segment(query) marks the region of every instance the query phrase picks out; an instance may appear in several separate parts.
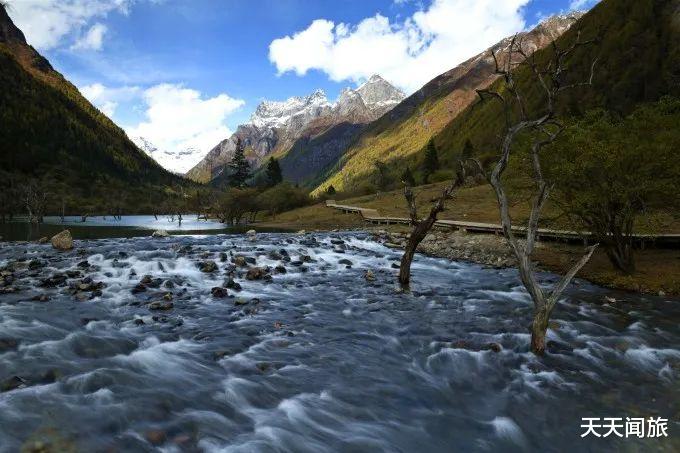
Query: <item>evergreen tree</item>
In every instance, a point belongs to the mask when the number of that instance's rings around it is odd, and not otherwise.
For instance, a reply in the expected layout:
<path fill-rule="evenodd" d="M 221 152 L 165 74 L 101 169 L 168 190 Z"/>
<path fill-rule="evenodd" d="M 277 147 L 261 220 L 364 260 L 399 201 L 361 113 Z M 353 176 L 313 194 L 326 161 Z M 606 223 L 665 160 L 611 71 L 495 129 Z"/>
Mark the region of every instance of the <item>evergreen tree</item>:
<path fill-rule="evenodd" d="M 326 194 L 330 195 L 334 195 L 336 194 L 336 190 L 333 185 L 330 185 L 326 190 Z"/>
<path fill-rule="evenodd" d="M 472 157 L 473 157 L 475 152 L 474 147 L 469 139 L 466 139 L 461 155 L 461 158 L 464 160 L 468 159 Z"/>
<path fill-rule="evenodd" d="M 268 187 L 275 186 L 283 181 L 282 172 L 279 164 L 276 158 L 271 157 L 268 162 L 266 170 L 266 182 Z"/>
<path fill-rule="evenodd" d="M 401 181 L 407 185 L 407 186 L 412 187 L 416 185 L 414 176 L 413 175 L 411 171 L 409 166 L 407 166 L 405 170 L 402 174 L 401 177 Z"/>
<path fill-rule="evenodd" d="M 437 151 L 434 141 L 435 140 L 431 138 L 428 143 L 425 152 L 425 156 L 423 164 L 424 183 L 427 183 L 429 178 L 433 173 L 439 169 L 439 163 Z"/>
<path fill-rule="evenodd" d="M 245 157 L 245 150 L 241 140 L 239 137 L 237 140 L 235 153 L 232 159 L 228 165 L 231 171 L 230 174 L 230 184 L 234 187 L 242 187 L 246 186 L 246 182 L 250 176 L 250 166 Z"/>

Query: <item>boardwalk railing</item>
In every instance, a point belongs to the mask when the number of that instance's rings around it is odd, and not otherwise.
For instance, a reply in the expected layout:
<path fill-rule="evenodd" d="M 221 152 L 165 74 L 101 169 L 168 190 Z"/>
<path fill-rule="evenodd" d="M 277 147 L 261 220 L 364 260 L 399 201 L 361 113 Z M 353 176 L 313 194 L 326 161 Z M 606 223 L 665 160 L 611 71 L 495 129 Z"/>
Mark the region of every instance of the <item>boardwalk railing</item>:
<path fill-rule="evenodd" d="M 364 221 L 373 224 L 382 224 L 386 225 L 395 224 L 410 224 L 410 219 L 403 217 L 391 217 L 381 216 L 376 209 L 338 204 L 333 200 L 326 200 L 326 206 L 347 213 L 355 213 L 361 215 Z M 502 234 L 502 228 L 500 224 L 447 220 L 436 220 L 435 227 L 478 233 L 497 234 Z M 537 233 L 538 239 L 568 242 L 582 242 L 586 244 L 593 233 L 566 230 L 544 229 L 539 229 Z M 657 245 L 680 246 L 680 234 L 633 234 L 634 239 L 643 248 L 647 242 Z M 526 227 L 514 226 L 513 231 L 521 233 L 526 231 Z"/>

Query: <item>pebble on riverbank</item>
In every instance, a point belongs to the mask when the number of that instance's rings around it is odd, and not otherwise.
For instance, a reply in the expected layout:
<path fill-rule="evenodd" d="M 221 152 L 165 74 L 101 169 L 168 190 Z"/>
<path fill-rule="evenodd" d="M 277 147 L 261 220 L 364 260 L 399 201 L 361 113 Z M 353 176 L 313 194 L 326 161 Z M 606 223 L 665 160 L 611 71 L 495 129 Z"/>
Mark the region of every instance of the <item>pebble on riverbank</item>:
<path fill-rule="evenodd" d="M 510 267 L 516 265 L 516 260 L 509 247 L 502 236 L 488 235 L 473 235 L 460 231 L 445 231 L 433 230 L 425 237 L 418 247 L 418 251 L 427 255 L 455 260 L 464 260 L 496 267 Z M 390 233 L 380 229 L 375 234 L 375 238 L 386 246 L 392 248 L 405 248 L 409 236 L 408 233 Z"/>

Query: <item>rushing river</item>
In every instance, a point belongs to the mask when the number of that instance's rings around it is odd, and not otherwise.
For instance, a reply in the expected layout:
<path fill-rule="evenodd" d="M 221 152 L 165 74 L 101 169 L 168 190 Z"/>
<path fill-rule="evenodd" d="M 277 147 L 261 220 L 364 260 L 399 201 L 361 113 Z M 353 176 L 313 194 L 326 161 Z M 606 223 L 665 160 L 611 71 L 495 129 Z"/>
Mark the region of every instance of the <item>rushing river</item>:
<path fill-rule="evenodd" d="M 342 452 L 607 451 L 677 451 L 679 445 L 680 308 L 678 301 L 613 292 L 577 280 L 555 311 L 548 354 L 540 359 L 528 352 L 531 305 L 514 272 L 418 256 L 413 266 L 413 294 L 397 293 L 393 266 L 400 256 L 363 235 L 337 234 L 325 235 L 259 234 L 254 242 L 243 236 L 177 236 L 165 239 L 137 238 L 78 241 L 74 252 L 58 253 L 48 245 L 7 243 L 0 245 L 0 268 L 4 268 L 5 287 L 0 297 L 0 379 L 5 391 L 0 394 L 0 452 L 15 452 L 23 446 L 52 447 L 54 451 L 241 451 Z M 667 439 L 582 438 L 581 417 L 628 417 L 666 417 L 670 419 Z M 252 266 L 271 267 L 271 279 L 247 280 L 243 275 Z M 219 290 L 232 271 L 241 289 Z M 370 268 L 376 280 L 364 278 Z M 602 304 L 604 296 L 617 300 Z M 546 284 L 556 278 L 546 273 Z"/>

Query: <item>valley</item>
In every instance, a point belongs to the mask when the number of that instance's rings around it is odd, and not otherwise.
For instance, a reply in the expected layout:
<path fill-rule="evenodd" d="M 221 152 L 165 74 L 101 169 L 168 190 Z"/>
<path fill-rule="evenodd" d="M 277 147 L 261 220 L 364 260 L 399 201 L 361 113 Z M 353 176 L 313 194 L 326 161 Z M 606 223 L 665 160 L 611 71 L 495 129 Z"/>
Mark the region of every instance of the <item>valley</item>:
<path fill-rule="evenodd" d="M 266 7 L 236 0 L 231 3 L 145 0 L 40 2 L 0 0 L 0 452 L 300 452 L 679 451 L 680 304 L 680 0 L 477 1 L 267 2 Z M 633 420 L 648 428 L 633 432 Z"/>

